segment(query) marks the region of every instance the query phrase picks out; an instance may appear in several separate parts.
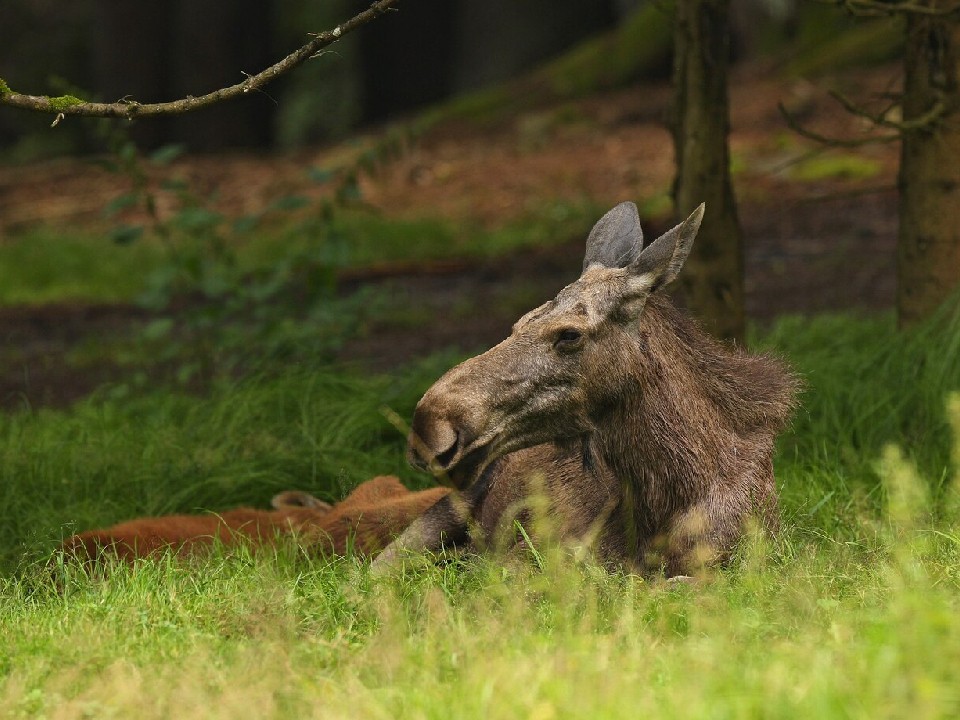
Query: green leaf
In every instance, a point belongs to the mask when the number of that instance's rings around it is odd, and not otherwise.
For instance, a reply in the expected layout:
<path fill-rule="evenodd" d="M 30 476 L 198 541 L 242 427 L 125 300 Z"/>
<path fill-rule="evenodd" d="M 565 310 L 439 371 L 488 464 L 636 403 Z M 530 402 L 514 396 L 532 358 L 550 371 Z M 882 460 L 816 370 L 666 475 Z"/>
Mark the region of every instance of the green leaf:
<path fill-rule="evenodd" d="M 261 218 L 258 214 L 252 214 L 250 215 L 242 216 L 234 220 L 233 225 L 233 229 L 234 233 L 242 235 L 253 231 L 259 223 Z"/>
<path fill-rule="evenodd" d="M 188 189 L 188 183 L 183 178 L 170 178 L 165 180 L 160 184 L 161 189 L 169 191 L 182 191 Z"/>
<path fill-rule="evenodd" d="M 184 144 L 169 144 L 161 147 L 150 154 L 149 159 L 151 163 L 157 166 L 163 166 L 168 164 L 182 155 L 187 150 Z"/>
<path fill-rule="evenodd" d="M 160 318 L 147 324 L 142 333 L 144 339 L 153 341 L 162 339 L 169 336 L 174 326 L 174 322 L 172 318 Z"/>
<path fill-rule="evenodd" d="M 362 192 L 355 178 L 351 178 L 343 184 L 337 193 L 337 199 L 342 203 L 356 202 L 362 200 Z"/>
<path fill-rule="evenodd" d="M 119 149 L 118 153 L 117 153 L 121 161 L 126 164 L 132 163 L 136 158 L 137 151 L 135 143 L 130 142 L 125 142 Z"/>
<path fill-rule="evenodd" d="M 125 193 L 115 198 L 106 205 L 103 210 L 103 215 L 108 218 L 114 216 L 120 212 L 136 205 L 138 200 L 138 195 L 135 193 Z"/>
<path fill-rule="evenodd" d="M 173 224 L 181 229 L 192 232 L 200 232 L 213 229 L 223 220 L 223 215 L 217 212 L 197 207 L 189 207 L 181 210 L 172 220 Z"/>
<path fill-rule="evenodd" d="M 312 167 L 307 170 L 307 173 L 309 179 L 318 184 L 324 184 L 335 178 L 335 173 L 330 169 L 318 167 Z"/>
<path fill-rule="evenodd" d="M 124 224 L 114 228 L 109 232 L 109 237 L 112 242 L 118 245 L 127 245 L 132 243 L 141 237 L 144 231 L 143 225 L 130 225 Z"/>
<path fill-rule="evenodd" d="M 306 197 L 295 195 L 288 195 L 275 199 L 270 205 L 270 210 L 287 211 L 293 211 L 304 207 L 308 205 L 309 201 Z"/>

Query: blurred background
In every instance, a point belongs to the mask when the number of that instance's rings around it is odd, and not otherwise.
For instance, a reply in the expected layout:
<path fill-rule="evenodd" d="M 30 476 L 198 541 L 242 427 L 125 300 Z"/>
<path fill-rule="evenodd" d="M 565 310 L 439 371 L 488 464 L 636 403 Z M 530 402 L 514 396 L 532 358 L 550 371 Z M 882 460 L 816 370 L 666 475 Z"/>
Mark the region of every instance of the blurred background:
<path fill-rule="evenodd" d="M 0 108 L 0 329 L 8 340 L 0 380 L 0 403 L 8 407 L 72 401 L 110 379 L 128 385 L 171 372 L 181 383 L 204 385 L 219 374 L 234 375 L 251 346 L 388 368 L 446 346 L 473 351 L 499 339 L 517 315 L 573 278 L 586 232 L 601 213 L 624 198 L 636 201 L 651 234 L 674 220 L 674 12 L 672 3 L 631 0 L 415 0 L 359 29 L 262 91 L 200 112 L 131 122 L 69 117 L 51 128 L 51 117 Z M 903 18 L 859 18 L 830 5 L 779 0 L 734 0 L 722 38 L 730 62 L 730 164 L 744 237 L 746 314 L 752 322 L 768 322 L 782 313 L 892 308 L 895 292 L 897 143 L 880 142 L 851 147 L 823 145 L 792 131 L 777 106 L 824 135 L 861 140 L 881 133 L 827 95 L 836 89 L 867 105 L 881 103 L 902 85 Z M 44 0 L 7 0 L 2 11 L 6 42 L 0 49 L 1 76 L 14 91 L 98 100 L 166 101 L 236 83 L 367 6 L 358 0 L 125 3 L 118 0 L 79 0 L 66 7 Z M 115 349 L 83 359 L 75 347 L 141 332 L 161 350 Z"/>
<path fill-rule="evenodd" d="M 500 2 L 425 0 L 411 4 L 338 43 L 327 56 L 271 87 L 267 94 L 188 117 L 141 122 L 132 134 L 145 148 L 180 141 L 193 151 L 210 152 L 228 148 L 284 148 L 340 138 L 358 126 L 389 119 L 450 96 L 512 77 L 587 37 L 615 27 L 636 4 L 628 0 Z M 306 33 L 330 28 L 368 5 L 354 0 L 328 0 L 320 3 L 295 0 L 214 2 L 130 3 L 106 0 L 81 0 L 65 10 L 43 0 L 13 0 L 4 7 L 4 26 L 11 41 L 0 52 L 0 65 L 16 85 L 54 94 L 68 91 L 109 102 L 126 96 L 152 102 L 204 92 L 242 80 L 242 72 L 255 73 L 304 42 Z M 37 119 L 6 113 L 0 122 L 0 137 L 8 157 L 26 159 L 65 150 L 84 151 L 103 149 L 96 140 L 74 127 L 59 135 L 60 148 L 30 149 L 46 143 L 24 136 L 37 131 Z"/>
<path fill-rule="evenodd" d="M 420 394 L 450 363 L 502 340 L 516 318 L 577 278 L 586 234 L 603 213 L 621 200 L 636 201 L 647 238 L 657 237 L 683 214 L 675 140 L 686 86 L 677 73 L 679 10 L 698 5 L 660 0 L 402 0 L 396 7 L 261 91 L 201 112 L 132 122 L 42 115 L 0 105 L 0 398 L 4 487 L 29 506 L 8 529 L 7 565 L 25 548 L 41 555 L 69 527 L 102 525 L 135 515 L 263 503 L 272 493 L 294 485 L 333 500 L 370 475 L 395 472 L 411 485 L 424 484 L 404 463 L 401 436 L 377 411 L 384 403 L 406 418 Z M 924 99 L 907 114 L 901 101 L 913 58 L 930 68 L 936 42 L 911 48 L 909 38 L 950 39 L 952 16 L 926 36 L 897 13 L 863 17 L 821 2 L 733 0 L 707 73 L 726 93 L 687 129 L 717 125 L 724 154 L 703 177 L 710 183 L 732 180 L 730 202 L 708 200 L 708 218 L 733 217 L 732 231 L 710 240 L 707 221 L 677 291 L 710 328 L 720 327 L 730 307 L 747 319 L 726 336 L 788 355 L 811 385 L 791 442 L 800 458 L 829 449 L 827 463 L 876 488 L 873 462 L 883 442 L 893 438 L 935 438 L 916 445 L 930 477 L 942 477 L 949 452 L 942 396 L 957 384 L 959 323 L 898 331 L 898 290 L 950 292 L 949 282 L 897 281 L 904 228 L 920 228 L 922 244 L 955 252 L 960 240 L 932 243 L 920 220 L 939 217 L 948 230 L 960 225 L 930 204 L 910 216 L 901 211 L 899 120 L 924 113 Z M 264 68 L 367 6 L 354 0 L 186 0 L 162 2 L 3 0 L 0 76 L 13 91 L 97 100 L 163 101 L 212 91 Z M 785 508 L 811 507 L 830 528 L 851 492 L 837 492 L 833 474 L 818 486 L 799 470 L 784 486 Z M 697 269 L 728 250 L 743 263 L 716 282 Z M 950 173 L 959 143 L 925 150 L 935 172 Z M 942 175 L 903 184 L 926 198 L 957 183 Z M 931 268 L 957 270 L 941 258 Z M 951 136 L 922 131 L 919 140 Z"/>

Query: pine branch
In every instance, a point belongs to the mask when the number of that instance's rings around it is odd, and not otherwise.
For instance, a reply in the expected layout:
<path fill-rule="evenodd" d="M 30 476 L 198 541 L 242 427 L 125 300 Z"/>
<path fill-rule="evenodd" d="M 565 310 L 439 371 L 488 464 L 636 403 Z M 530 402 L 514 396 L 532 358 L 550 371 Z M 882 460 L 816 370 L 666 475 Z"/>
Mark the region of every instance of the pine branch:
<path fill-rule="evenodd" d="M 243 82 L 196 97 L 190 96 L 174 101 L 155 103 L 142 103 L 125 98 L 115 103 L 102 103 L 88 102 L 70 95 L 55 97 L 29 95 L 13 92 L 0 78 L 0 104 L 55 115 L 54 126 L 65 116 L 82 116 L 132 119 L 138 117 L 181 114 L 207 107 L 260 89 L 272 81 L 298 67 L 312 57 L 344 36 L 390 10 L 399 0 L 377 0 L 367 9 L 332 29 L 311 35 L 312 40 L 280 61 L 257 74 L 247 76 Z"/>

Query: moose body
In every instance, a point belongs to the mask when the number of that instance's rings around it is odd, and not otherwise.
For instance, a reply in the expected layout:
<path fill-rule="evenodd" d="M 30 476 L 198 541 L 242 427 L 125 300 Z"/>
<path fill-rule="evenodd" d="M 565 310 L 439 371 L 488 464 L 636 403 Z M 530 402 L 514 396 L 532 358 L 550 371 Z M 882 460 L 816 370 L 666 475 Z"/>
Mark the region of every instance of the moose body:
<path fill-rule="evenodd" d="M 672 575 L 692 572 L 705 563 L 727 559 L 751 517 L 770 529 L 777 527 L 777 499 L 772 462 L 774 438 L 790 418 L 798 383 L 779 360 L 729 347 L 711 338 L 659 291 L 675 278 L 688 254 L 703 214 L 703 205 L 684 222 L 644 248 L 635 205 L 623 202 L 605 215 L 590 233 L 581 277 L 552 300 L 522 317 L 504 342 L 450 370 L 428 390 L 416 408 L 407 450 L 412 463 L 448 478 L 463 493 L 444 497 L 374 561 L 380 568 L 393 564 L 404 550 L 435 549 L 447 542 L 464 542 L 470 526 L 478 526 L 482 537 L 501 535 L 535 492 L 546 498 L 546 513 L 563 539 L 591 543 L 602 561 Z"/>

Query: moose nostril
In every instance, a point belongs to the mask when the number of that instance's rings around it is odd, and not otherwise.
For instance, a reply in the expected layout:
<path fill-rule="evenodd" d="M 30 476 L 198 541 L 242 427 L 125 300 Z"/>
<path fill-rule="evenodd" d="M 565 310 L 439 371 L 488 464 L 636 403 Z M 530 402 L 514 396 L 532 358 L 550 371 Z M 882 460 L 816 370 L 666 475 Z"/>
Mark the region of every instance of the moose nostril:
<path fill-rule="evenodd" d="M 436 459 L 441 467 L 446 467 L 452 462 L 458 451 L 460 446 L 460 433 L 454 430 L 454 434 L 452 442 L 448 448 L 436 455 Z"/>

